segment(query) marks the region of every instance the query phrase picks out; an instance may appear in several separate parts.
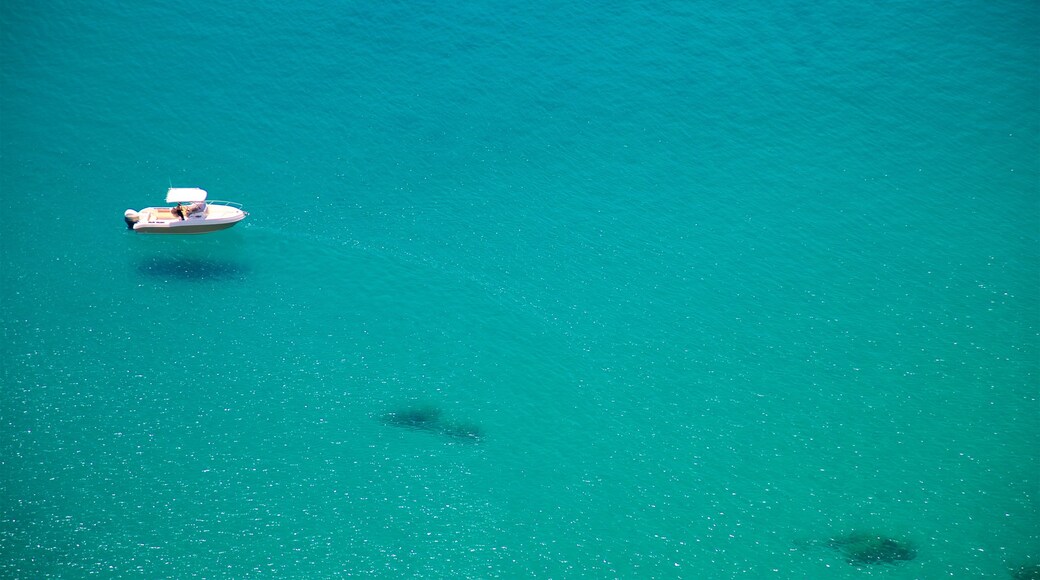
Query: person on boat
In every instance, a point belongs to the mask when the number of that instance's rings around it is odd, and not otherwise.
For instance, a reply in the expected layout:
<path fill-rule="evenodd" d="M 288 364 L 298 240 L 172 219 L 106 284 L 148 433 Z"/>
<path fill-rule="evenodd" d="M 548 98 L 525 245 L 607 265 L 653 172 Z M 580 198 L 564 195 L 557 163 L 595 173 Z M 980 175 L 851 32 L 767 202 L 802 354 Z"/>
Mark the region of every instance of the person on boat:
<path fill-rule="evenodd" d="M 173 213 L 177 216 L 183 221 L 186 217 L 186 213 L 180 202 L 177 202 L 176 206 L 172 209 Z"/>
<path fill-rule="evenodd" d="M 193 202 L 182 210 L 187 217 L 200 212 L 204 209 L 205 205 L 203 202 Z"/>

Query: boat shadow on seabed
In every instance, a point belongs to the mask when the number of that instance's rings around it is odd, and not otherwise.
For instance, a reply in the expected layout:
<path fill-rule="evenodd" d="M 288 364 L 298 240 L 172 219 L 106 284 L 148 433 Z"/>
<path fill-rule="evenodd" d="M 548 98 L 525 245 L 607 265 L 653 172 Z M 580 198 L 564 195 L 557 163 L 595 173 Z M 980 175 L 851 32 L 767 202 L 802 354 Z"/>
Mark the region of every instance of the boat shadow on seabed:
<path fill-rule="evenodd" d="M 208 258 L 192 257 L 151 257 L 142 259 L 137 264 L 137 270 L 140 274 L 165 280 L 208 281 L 227 281 L 244 279 L 250 271 L 249 266 L 234 261 Z"/>

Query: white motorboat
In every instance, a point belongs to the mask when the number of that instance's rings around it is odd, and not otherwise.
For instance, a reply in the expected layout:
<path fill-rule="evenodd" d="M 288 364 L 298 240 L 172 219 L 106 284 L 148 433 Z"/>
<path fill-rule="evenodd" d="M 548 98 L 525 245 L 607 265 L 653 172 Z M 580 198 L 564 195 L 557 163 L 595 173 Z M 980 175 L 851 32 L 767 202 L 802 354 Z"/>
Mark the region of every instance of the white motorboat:
<path fill-rule="evenodd" d="M 171 207 L 149 207 L 136 211 L 129 208 L 124 214 L 124 219 L 129 229 L 142 233 L 190 234 L 207 233 L 232 227 L 248 215 L 239 203 L 216 200 L 207 201 L 207 192 L 199 188 L 171 188 L 167 191 L 166 202 L 177 204 Z"/>

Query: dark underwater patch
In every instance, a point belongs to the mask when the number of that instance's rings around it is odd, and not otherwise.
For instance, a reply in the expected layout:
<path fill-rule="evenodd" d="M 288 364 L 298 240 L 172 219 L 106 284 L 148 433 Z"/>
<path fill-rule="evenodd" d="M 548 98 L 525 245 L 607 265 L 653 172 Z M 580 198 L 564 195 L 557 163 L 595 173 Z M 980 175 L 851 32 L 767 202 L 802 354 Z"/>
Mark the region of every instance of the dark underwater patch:
<path fill-rule="evenodd" d="M 857 566 L 864 566 L 894 564 L 915 559 L 917 555 L 917 549 L 909 541 L 894 539 L 877 533 L 860 531 L 855 531 L 849 534 L 827 540 L 826 545 L 840 552 L 849 564 Z"/>
<path fill-rule="evenodd" d="M 440 425 L 440 433 L 444 435 L 460 441 L 477 442 L 482 438 L 482 432 L 478 426 L 469 424 L 453 422 L 445 422 Z"/>
<path fill-rule="evenodd" d="M 479 426 L 445 419 L 440 409 L 429 405 L 424 405 L 390 412 L 383 416 L 382 421 L 388 425 L 429 432 L 443 436 L 462 442 L 478 442 L 482 437 L 482 432 Z"/>
<path fill-rule="evenodd" d="M 232 261 L 206 258 L 169 256 L 170 257 L 156 257 L 144 259 L 138 262 L 137 269 L 140 274 L 167 280 L 173 279 L 198 281 L 203 280 L 233 280 L 243 278 L 248 272 L 248 268 L 240 263 Z"/>
<path fill-rule="evenodd" d="M 1040 564 L 1027 564 L 1011 569 L 1010 572 L 1011 577 L 1015 580 L 1040 580 Z"/>
<path fill-rule="evenodd" d="M 388 413 L 383 417 L 384 422 L 390 425 L 415 429 L 434 430 L 436 429 L 440 419 L 441 413 L 440 409 L 430 406 L 423 406 Z"/>

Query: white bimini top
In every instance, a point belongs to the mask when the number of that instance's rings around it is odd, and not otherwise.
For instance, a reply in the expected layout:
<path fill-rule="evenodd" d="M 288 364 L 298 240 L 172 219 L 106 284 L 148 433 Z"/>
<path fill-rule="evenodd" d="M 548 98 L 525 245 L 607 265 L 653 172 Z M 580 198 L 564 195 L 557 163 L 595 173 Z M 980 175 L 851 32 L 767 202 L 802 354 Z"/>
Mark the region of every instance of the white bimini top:
<path fill-rule="evenodd" d="M 206 200 L 207 196 L 207 192 L 200 188 L 174 188 L 170 187 L 166 197 L 166 203 L 187 203 L 202 202 Z"/>

